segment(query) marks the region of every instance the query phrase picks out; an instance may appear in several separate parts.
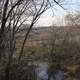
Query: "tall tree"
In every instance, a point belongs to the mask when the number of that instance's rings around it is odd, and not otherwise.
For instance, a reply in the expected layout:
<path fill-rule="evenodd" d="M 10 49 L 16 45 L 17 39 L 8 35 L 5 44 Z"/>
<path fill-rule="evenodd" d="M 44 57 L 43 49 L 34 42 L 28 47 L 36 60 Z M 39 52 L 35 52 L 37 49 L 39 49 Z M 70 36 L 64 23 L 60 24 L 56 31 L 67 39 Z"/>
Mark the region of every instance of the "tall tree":
<path fill-rule="evenodd" d="M 13 58 L 14 52 L 17 52 L 15 51 L 16 41 L 16 35 L 22 27 L 22 25 L 26 23 L 26 25 L 29 21 L 30 25 L 27 29 L 25 28 L 26 31 L 25 34 L 22 45 L 21 46 L 20 53 L 19 51 L 18 61 L 20 61 L 22 57 L 24 49 L 25 44 L 29 34 L 33 26 L 44 12 L 48 9 L 53 6 L 52 4 L 54 3 L 58 4 L 61 7 L 57 1 L 53 0 L 53 1 L 51 4 L 50 1 L 48 0 L 0 0 L 0 60 L 2 63 L 3 53 L 5 56 L 6 61 L 5 66 L 6 64 L 5 73 L 5 80 L 10 80 L 10 68 Z"/>

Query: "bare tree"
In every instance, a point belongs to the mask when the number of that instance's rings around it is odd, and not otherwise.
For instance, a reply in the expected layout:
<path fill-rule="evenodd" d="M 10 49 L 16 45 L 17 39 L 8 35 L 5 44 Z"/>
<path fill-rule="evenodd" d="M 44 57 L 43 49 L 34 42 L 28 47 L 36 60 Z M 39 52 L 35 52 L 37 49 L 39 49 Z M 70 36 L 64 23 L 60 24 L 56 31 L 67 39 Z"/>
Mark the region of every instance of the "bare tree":
<path fill-rule="evenodd" d="M 10 0 L 12 1 L 7 0 L 3 0 L 1 1 L 0 2 L 1 6 L 0 11 L 1 15 L 0 13 L 1 20 L 0 18 L 1 25 L 0 23 L 1 28 L 0 29 L 0 56 L 2 59 L 2 55 L 5 53 L 7 56 L 7 62 L 6 60 L 7 64 L 5 70 L 5 74 L 6 74 L 5 76 L 6 80 L 9 80 L 10 64 L 11 65 L 12 60 L 15 49 L 15 46 L 16 42 L 15 44 L 16 39 L 15 36 L 17 32 L 17 30 L 18 32 L 23 23 L 27 23 L 29 19 L 30 18 L 31 18 L 30 25 L 29 29 L 27 31 L 26 29 L 25 37 L 23 41 L 19 57 L 19 61 L 21 57 L 23 52 L 25 43 L 28 35 L 32 27 L 38 19 L 40 16 L 46 9 L 48 5 L 47 1 L 46 3 L 45 1 L 47 0 L 37 1 L 39 0 L 33 1 L 35 0 L 28 0 L 30 1 L 26 0 L 14 0 L 16 1 Z"/>
<path fill-rule="evenodd" d="M 80 23 L 79 21 L 80 19 L 80 13 L 78 12 L 74 13 L 70 13 L 65 16 L 65 22 L 66 26 L 72 26 L 79 27 Z"/>
<path fill-rule="evenodd" d="M 5 66 L 6 64 L 5 69 L 5 80 L 10 80 L 10 74 L 11 64 L 13 61 L 13 55 L 16 51 L 15 52 L 16 42 L 16 36 L 17 32 L 21 29 L 23 24 L 27 24 L 29 21 L 30 25 L 29 28 L 25 28 L 26 32 L 22 43 L 18 58 L 18 62 L 20 62 L 21 59 L 23 54 L 25 44 L 29 34 L 33 26 L 44 12 L 48 9 L 54 5 L 51 5 L 50 1 L 48 0 L 0 0 L 0 60 L 2 63 L 3 59 L 1 59 L 5 56 L 3 55 L 6 55 L 5 59 L 6 61 Z M 53 3 L 55 3 L 59 5 L 61 8 L 62 6 L 58 4 L 60 3 L 54 0 Z"/>

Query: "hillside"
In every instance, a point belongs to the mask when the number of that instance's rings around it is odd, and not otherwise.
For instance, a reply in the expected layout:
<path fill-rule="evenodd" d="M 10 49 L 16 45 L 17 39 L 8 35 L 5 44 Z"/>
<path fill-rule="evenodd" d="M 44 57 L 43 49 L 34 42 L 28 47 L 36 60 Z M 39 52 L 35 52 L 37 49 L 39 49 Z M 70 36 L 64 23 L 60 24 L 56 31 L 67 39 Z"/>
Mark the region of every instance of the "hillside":
<path fill-rule="evenodd" d="M 72 41 L 72 40 L 77 41 L 79 42 L 80 38 L 80 28 L 72 27 L 52 27 L 54 28 L 50 27 L 35 27 L 37 28 L 33 28 L 29 34 L 26 44 L 26 46 L 32 45 L 36 45 L 38 43 L 44 42 L 48 41 L 53 38 L 53 39 L 56 38 L 57 43 L 58 41 L 62 41 L 66 36 L 67 38 L 67 40 Z M 26 31 L 27 30 L 23 29 L 18 33 L 17 32 L 16 38 L 17 36 L 18 42 L 23 40 L 25 36 Z"/>

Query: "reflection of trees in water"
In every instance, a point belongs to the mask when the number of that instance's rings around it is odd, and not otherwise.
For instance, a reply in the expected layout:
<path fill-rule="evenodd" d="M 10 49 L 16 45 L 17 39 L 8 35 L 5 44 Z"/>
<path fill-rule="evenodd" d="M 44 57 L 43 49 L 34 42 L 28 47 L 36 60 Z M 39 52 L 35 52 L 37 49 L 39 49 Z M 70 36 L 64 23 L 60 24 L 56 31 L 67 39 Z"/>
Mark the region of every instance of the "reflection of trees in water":
<path fill-rule="evenodd" d="M 55 80 L 64 80 L 64 72 L 62 68 L 59 64 L 56 63 L 54 64 L 49 65 L 48 72 L 48 80 L 52 80 L 50 79 Z"/>
<path fill-rule="evenodd" d="M 43 65 L 40 65 L 37 69 L 37 74 L 38 80 L 64 80 L 64 72 L 60 69 L 59 65 L 53 66 L 52 64 L 49 68 L 48 65 L 49 66 L 47 63 L 48 66 L 46 66 L 42 64 Z"/>

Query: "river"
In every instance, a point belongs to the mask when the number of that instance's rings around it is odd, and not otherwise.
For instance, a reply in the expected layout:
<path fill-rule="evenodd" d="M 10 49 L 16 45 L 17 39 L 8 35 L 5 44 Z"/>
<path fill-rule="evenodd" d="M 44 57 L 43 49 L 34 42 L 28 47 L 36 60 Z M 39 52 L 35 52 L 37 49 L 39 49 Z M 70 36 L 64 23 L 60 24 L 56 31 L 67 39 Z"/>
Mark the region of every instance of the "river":
<path fill-rule="evenodd" d="M 38 66 L 35 70 L 37 74 L 37 80 L 64 80 L 64 72 L 62 70 L 58 70 L 54 75 L 54 78 L 53 75 L 49 78 L 51 79 L 48 79 L 49 75 L 48 77 L 48 63 L 46 62 L 35 62 L 34 64 Z"/>

